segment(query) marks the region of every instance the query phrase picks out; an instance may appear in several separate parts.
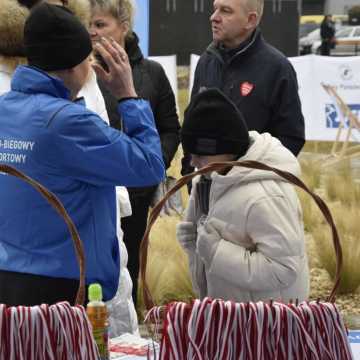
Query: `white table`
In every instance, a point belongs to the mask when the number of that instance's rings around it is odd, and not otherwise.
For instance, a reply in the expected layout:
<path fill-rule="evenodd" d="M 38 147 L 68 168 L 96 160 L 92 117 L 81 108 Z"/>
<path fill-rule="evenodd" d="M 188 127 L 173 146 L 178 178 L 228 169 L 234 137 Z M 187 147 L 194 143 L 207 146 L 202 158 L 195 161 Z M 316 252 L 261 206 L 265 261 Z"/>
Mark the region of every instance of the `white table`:
<path fill-rule="evenodd" d="M 353 351 L 354 359 L 355 360 L 360 360 L 360 330 L 352 330 L 350 331 L 349 332 L 349 339 L 352 351 Z"/>
<path fill-rule="evenodd" d="M 354 360 L 360 360 L 360 330 L 350 330 L 349 333 L 349 339 L 352 351 L 354 356 Z M 116 356 L 116 354 L 112 354 L 111 360 L 146 360 L 146 356 L 126 355 L 122 355 Z M 139 343 L 144 344 L 145 339 L 140 339 L 135 337 L 131 339 L 135 342 L 133 343 L 138 342 L 135 340 L 140 340 Z M 158 353 L 158 348 L 157 351 Z"/>

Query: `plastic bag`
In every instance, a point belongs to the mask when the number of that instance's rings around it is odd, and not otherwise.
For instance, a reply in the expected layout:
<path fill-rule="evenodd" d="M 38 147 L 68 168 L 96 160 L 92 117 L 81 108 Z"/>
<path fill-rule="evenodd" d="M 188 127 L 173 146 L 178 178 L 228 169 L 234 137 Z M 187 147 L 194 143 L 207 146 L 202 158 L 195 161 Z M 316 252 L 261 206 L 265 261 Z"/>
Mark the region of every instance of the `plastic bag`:
<path fill-rule="evenodd" d="M 182 199 L 180 191 L 175 192 L 166 202 L 161 211 L 160 216 L 171 216 L 176 214 L 181 215 L 184 210 Z M 152 199 L 150 206 L 153 207 L 159 202 L 170 189 L 174 186 L 177 181 L 174 177 L 170 176 L 166 176 L 165 180 L 160 183 L 157 188 Z"/>

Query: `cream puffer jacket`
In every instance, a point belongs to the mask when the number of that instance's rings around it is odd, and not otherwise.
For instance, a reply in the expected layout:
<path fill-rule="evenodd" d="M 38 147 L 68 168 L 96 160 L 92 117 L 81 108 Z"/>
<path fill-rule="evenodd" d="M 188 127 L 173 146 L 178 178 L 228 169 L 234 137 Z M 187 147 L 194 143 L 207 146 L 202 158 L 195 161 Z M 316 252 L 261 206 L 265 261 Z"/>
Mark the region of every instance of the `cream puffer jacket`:
<path fill-rule="evenodd" d="M 194 288 L 200 297 L 207 296 L 242 302 L 251 301 L 264 301 L 272 299 L 286 302 L 292 299 L 304 300 L 308 298 L 309 290 L 309 274 L 304 239 L 304 234 L 301 207 L 294 188 L 274 173 L 235 166 L 227 175 L 223 176 L 212 172 L 212 183 L 210 193 L 209 213 L 205 222 L 214 219 L 225 225 L 219 230 L 221 238 L 210 264 L 205 264 L 198 254 L 196 248 L 197 231 L 203 222 L 196 198 L 196 186 L 194 186 L 184 221 L 195 223 L 195 231 L 185 234 L 178 230 L 178 239 L 188 253 L 191 276 Z M 278 140 L 267 133 L 261 134 L 250 131 L 251 143 L 249 150 L 239 161 L 254 160 L 299 175 L 300 167 L 297 160 Z"/>

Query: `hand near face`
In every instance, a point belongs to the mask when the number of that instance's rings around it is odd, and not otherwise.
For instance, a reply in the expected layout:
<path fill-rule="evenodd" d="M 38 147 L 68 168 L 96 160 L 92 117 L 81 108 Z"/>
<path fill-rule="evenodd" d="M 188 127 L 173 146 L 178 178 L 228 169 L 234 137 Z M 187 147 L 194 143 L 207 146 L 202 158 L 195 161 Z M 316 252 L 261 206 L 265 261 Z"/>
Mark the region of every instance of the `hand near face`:
<path fill-rule="evenodd" d="M 100 42 L 94 45 L 94 50 L 99 53 L 106 64 L 108 68 L 107 72 L 100 64 L 96 63 L 92 65 L 97 75 L 113 95 L 118 99 L 129 97 L 137 97 L 133 82 L 132 72 L 128 57 L 124 49 L 112 39 L 108 40 L 103 37 Z"/>

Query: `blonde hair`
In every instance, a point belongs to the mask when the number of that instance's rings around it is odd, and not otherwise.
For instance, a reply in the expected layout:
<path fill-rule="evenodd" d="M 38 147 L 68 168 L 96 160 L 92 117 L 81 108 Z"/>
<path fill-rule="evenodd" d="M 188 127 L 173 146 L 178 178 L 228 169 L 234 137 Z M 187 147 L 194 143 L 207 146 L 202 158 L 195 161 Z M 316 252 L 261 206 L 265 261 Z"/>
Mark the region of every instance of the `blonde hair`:
<path fill-rule="evenodd" d="M 109 14 L 119 21 L 119 23 L 127 22 L 129 26 L 129 34 L 133 33 L 132 32 L 134 19 L 135 7 L 133 0 L 90 0 L 91 8 L 93 12 L 99 10 Z"/>

